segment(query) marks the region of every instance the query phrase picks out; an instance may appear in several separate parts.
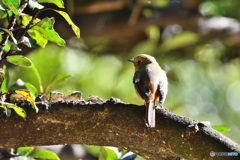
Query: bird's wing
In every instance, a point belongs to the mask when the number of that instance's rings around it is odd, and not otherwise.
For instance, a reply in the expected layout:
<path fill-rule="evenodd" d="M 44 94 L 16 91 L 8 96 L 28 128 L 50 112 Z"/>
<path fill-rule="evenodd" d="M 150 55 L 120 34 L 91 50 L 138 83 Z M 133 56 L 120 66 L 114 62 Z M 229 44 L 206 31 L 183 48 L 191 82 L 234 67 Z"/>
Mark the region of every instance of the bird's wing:
<path fill-rule="evenodd" d="M 142 98 L 142 99 L 147 100 L 148 100 L 151 94 L 151 93 L 150 89 L 145 86 L 144 84 L 138 77 L 134 76 L 133 81 L 135 88 L 138 93 Z"/>

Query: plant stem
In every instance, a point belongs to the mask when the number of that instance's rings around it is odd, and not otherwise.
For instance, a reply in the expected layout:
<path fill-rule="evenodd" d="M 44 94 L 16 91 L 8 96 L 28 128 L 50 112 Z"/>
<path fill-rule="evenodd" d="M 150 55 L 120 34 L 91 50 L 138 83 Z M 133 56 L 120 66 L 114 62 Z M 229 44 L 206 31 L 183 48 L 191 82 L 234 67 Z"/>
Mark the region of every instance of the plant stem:
<path fill-rule="evenodd" d="M 31 68 L 34 72 L 38 80 L 40 92 L 41 93 L 45 92 L 43 91 L 43 87 L 41 79 L 39 73 L 37 69 L 34 65 L 33 63 Z"/>

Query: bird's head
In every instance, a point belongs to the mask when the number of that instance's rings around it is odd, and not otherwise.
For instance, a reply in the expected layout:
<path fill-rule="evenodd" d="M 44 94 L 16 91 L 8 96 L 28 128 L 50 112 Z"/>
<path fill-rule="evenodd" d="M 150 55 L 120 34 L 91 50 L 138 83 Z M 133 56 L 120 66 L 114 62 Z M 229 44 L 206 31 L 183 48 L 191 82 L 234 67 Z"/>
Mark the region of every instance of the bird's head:
<path fill-rule="evenodd" d="M 148 64 L 155 63 L 157 63 L 155 58 L 149 55 L 143 54 L 141 54 L 137 56 L 133 59 L 127 60 L 133 63 L 135 67 L 135 71 L 137 71 Z"/>

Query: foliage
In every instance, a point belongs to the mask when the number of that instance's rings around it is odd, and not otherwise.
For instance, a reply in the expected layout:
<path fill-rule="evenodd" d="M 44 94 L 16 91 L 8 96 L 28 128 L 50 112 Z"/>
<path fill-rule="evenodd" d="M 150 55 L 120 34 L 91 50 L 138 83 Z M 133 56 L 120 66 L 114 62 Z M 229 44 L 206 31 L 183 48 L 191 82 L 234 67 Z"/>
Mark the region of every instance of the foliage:
<path fill-rule="evenodd" d="M 3 68 L 0 73 L 1 75 L 0 81 L 1 87 L 0 85 L 1 89 L 1 92 L 4 93 L 6 92 L 7 82 L 5 77 L 7 74 L 6 66 L 4 64 Z"/>
<path fill-rule="evenodd" d="M 43 87 L 42 85 L 41 78 L 36 67 L 34 65 L 31 60 L 25 57 L 19 55 L 15 55 L 13 56 L 8 56 L 7 59 L 9 62 L 19 66 L 21 66 L 25 68 L 30 68 L 35 74 L 38 80 L 41 93 L 43 93 L 47 94 L 51 86 L 52 86 L 70 77 L 70 75 L 65 73 L 60 73 L 54 76 L 52 80 L 47 87 L 45 91 L 43 91 Z M 27 99 L 31 104 L 33 109 L 35 109 L 37 113 L 38 111 L 38 109 L 35 103 L 35 96 L 37 92 L 37 90 L 35 86 L 29 83 L 25 82 L 24 83 L 25 87 L 29 90 L 24 89 L 20 89 L 14 90 L 14 92 L 21 95 Z M 14 104 L 1 101 L 1 105 L 0 107 L 4 109 L 7 116 L 9 116 L 11 115 L 10 108 L 15 110 L 15 112 L 25 120 L 26 120 L 26 114 L 24 110 Z M 6 94 L 7 88 L 6 80 L 7 81 L 8 81 L 6 77 L 5 77 L 7 70 L 6 72 L 6 67 L 4 66 L 1 75 L 2 78 L 0 79 L 1 87 L 1 92 Z"/>
<path fill-rule="evenodd" d="M 65 42 L 56 32 L 53 28 L 55 21 L 54 17 L 46 17 L 41 20 L 37 18 L 38 14 L 47 10 L 52 10 L 58 13 L 65 18 L 67 22 L 71 25 L 74 32 L 80 38 L 80 31 L 78 27 L 72 22 L 67 13 L 54 9 L 49 8 L 45 8 L 39 3 L 54 3 L 59 7 L 64 9 L 62 0 L 51 1 L 53 0 L 40 0 L 36 1 L 32 0 L 25 0 L 19 1 L 11 0 L 7 1 L 3 0 L 0 4 L 0 19 L 8 19 L 8 23 L 9 23 L 7 28 L 0 28 L 0 29 L 4 31 L 1 35 L 1 39 L 0 62 L 4 59 L 10 54 L 15 52 L 19 50 L 18 46 L 21 42 L 29 47 L 35 47 L 36 44 L 44 48 L 49 40 L 50 41 L 53 42 L 60 46 L 65 46 Z M 23 12 L 26 7 L 30 8 L 34 11 L 34 15 L 29 15 Z M 15 38 L 13 33 L 20 32 L 21 34 L 17 40 Z M 16 24 L 16 19 L 21 20 L 19 24 Z M 29 37 L 26 36 L 26 33 L 28 33 Z M 7 53 L 3 54 L 4 50 Z M 11 37 L 11 39 L 8 38 Z"/>
<path fill-rule="evenodd" d="M 21 117 L 25 120 L 26 120 L 26 115 L 25 111 L 21 108 L 17 106 L 16 105 L 11 103 L 5 102 L 2 100 L 0 102 L 0 107 L 4 109 L 7 116 L 9 117 L 11 114 L 11 110 L 9 109 L 12 109 Z M 14 92 L 23 96 L 27 98 L 27 100 L 29 100 L 33 108 L 34 110 L 35 108 L 36 112 L 38 112 L 38 108 L 36 107 L 34 99 L 31 94 L 30 91 L 22 89 L 17 89 L 19 90 L 15 90 Z M 1 82 L 1 94 L 5 92 L 2 91 L 6 91 L 6 81 L 7 81 L 5 77 L 3 76 L 6 74 L 2 75 L 2 78 L 0 84 Z M 3 99 L 3 97 L 0 98 Z"/>
<path fill-rule="evenodd" d="M 30 102 L 32 106 L 32 108 L 36 110 L 36 112 L 38 112 L 38 108 L 37 108 L 33 97 L 30 92 L 30 91 L 22 89 L 18 89 L 20 90 L 15 90 L 15 93 L 19 94 L 28 99 Z"/>
<path fill-rule="evenodd" d="M 44 92 L 43 88 L 41 78 L 37 69 L 31 61 L 31 60 L 26 57 L 19 55 L 11 55 L 14 53 L 22 50 L 17 46 L 20 44 L 24 44 L 28 47 L 33 48 L 37 47 L 37 45 L 44 48 L 48 42 L 48 41 L 53 42 L 60 46 L 65 46 L 65 42 L 54 29 L 54 25 L 55 21 L 54 17 L 46 17 L 42 19 L 37 18 L 39 14 L 47 10 L 52 10 L 61 15 L 69 24 L 78 38 L 80 37 L 80 31 L 78 27 L 73 23 L 67 13 L 63 11 L 50 8 L 46 8 L 40 3 L 52 3 L 61 8 L 65 8 L 62 0 L 2 0 L 0 2 L 0 18 L 2 21 L 6 21 L 8 25 L 4 28 L 0 27 L 0 63 L 5 59 L 12 64 L 26 68 L 30 68 L 33 72 L 37 80 L 40 93 L 47 93 L 51 86 L 71 76 L 65 73 L 57 74 L 49 84 Z M 7 75 L 7 71 L 6 66 L 3 66 L 0 73 L 0 79 L 1 95 L 0 107 L 3 108 L 7 116 L 11 116 L 11 108 L 21 117 L 26 121 L 26 112 L 15 104 L 3 101 L 5 100 L 5 95 L 18 94 L 26 98 L 31 104 L 33 109 L 35 109 L 38 113 L 38 109 L 35 103 L 35 96 L 38 91 L 35 86 L 29 83 L 24 82 L 25 87 L 29 90 L 23 89 L 18 89 L 8 92 L 7 81 L 9 81 L 9 77 Z M 36 149 L 32 147 L 24 147 L 22 148 L 18 148 L 17 152 L 21 155 L 39 159 L 50 159 L 55 160 L 59 159 L 55 154 L 51 152 L 46 150 Z M 30 15 L 25 13 L 24 13 L 26 8 L 30 9 L 31 11 Z"/>
<path fill-rule="evenodd" d="M 21 49 L 17 47 L 21 42 L 29 47 L 35 47 L 37 43 L 40 46 L 44 48 L 49 40 L 50 41 L 53 42 L 60 46 L 65 46 L 65 41 L 54 31 L 53 26 L 55 21 L 54 17 L 46 17 L 41 20 L 37 18 L 38 14 L 42 12 L 50 9 L 51 8 L 45 8 L 39 3 L 52 3 L 56 5 L 61 8 L 64 8 L 62 0 L 58 0 L 54 1 L 50 0 L 38 0 L 40 1 L 28 0 L 17 1 L 15 0 L 2 0 L 0 4 L 0 19 L 4 19 L 8 20 L 8 28 L 0 28 L 5 32 L 1 32 L 0 37 L 0 46 L 1 44 L 0 53 L 0 62 L 5 59 L 9 62 L 16 65 L 32 69 L 37 79 L 40 92 L 43 93 L 47 93 L 51 86 L 69 77 L 70 75 L 63 73 L 56 76 L 49 85 L 44 92 L 41 79 L 37 69 L 31 61 L 26 57 L 19 55 L 9 55 Z M 29 83 L 25 83 L 25 85 L 28 90 L 18 89 L 20 90 L 15 90 L 15 93 L 19 94 L 26 98 L 31 104 L 34 109 L 38 112 L 38 109 L 35 104 L 34 97 L 36 94 L 37 90 L 35 86 Z M 19 108 L 14 104 L 9 103 L 1 101 L 1 106 L 5 111 L 8 117 L 11 113 L 9 109 L 10 108 L 14 109 L 17 114 L 25 119 L 26 119 L 26 114 L 24 110 Z M 71 25 L 74 32 L 80 38 L 80 30 L 74 24 L 69 17 L 64 11 L 60 11 L 55 9 L 51 9 L 52 10 L 58 13 L 65 18 L 67 22 Z M 5 75 L 6 73 L 6 67 L 3 67 L 1 74 L 1 93 L 6 95 L 7 87 Z M 26 7 L 28 7 L 34 11 L 34 15 L 28 15 L 23 12 Z M 21 34 L 18 39 L 15 39 L 14 35 L 17 31 L 22 33 Z M 16 25 L 16 19 L 21 20 Z M 25 36 L 28 32 L 29 37 Z M 8 38 L 11 37 L 11 39 Z"/>
<path fill-rule="evenodd" d="M 43 93 L 47 94 L 51 86 L 55 84 L 65 80 L 66 79 L 70 77 L 70 75 L 66 73 L 60 73 L 56 75 L 55 75 L 51 81 L 46 88 L 45 92 Z"/>
<path fill-rule="evenodd" d="M 42 149 L 40 149 L 32 147 L 20 147 L 16 149 L 16 153 L 17 153 L 21 156 L 29 157 L 32 158 L 42 160 L 60 160 L 58 156 L 54 153 L 51 151 L 46 150 Z"/>
<path fill-rule="evenodd" d="M 26 57 L 24 57 L 20 55 L 12 55 L 14 56 L 9 56 L 7 57 L 7 61 L 13 64 L 23 67 L 32 69 L 32 70 L 38 81 L 38 86 L 40 93 L 42 93 L 47 94 L 51 86 L 55 84 L 65 80 L 66 79 L 70 77 L 70 75 L 66 73 L 60 73 L 54 76 L 53 78 L 46 88 L 44 92 L 43 87 L 40 75 L 38 70 L 35 66 L 31 60 Z M 32 93 L 33 96 L 35 96 L 37 92 L 37 90 L 35 86 L 29 83 L 27 83 L 25 82 L 24 84 L 28 90 Z"/>
<path fill-rule="evenodd" d="M 5 112 L 8 117 L 11 115 L 11 110 L 9 109 L 14 109 L 15 112 L 21 117 L 25 120 L 26 120 L 26 113 L 22 108 L 18 107 L 15 105 L 11 103 L 3 102 L 1 100 L 1 104 L 0 107 L 3 108 L 4 108 Z"/>

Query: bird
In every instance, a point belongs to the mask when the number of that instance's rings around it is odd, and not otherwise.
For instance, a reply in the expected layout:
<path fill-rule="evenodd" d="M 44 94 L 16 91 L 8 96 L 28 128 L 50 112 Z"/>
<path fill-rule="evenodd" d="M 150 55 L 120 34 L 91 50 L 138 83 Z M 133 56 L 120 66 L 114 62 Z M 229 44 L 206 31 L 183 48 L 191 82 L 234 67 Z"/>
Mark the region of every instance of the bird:
<path fill-rule="evenodd" d="M 133 81 L 134 87 L 137 95 L 140 100 L 143 101 L 146 107 L 145 118 L 145 123 L 147 127 L 154 128 L 155 126 L 155 106 L 157 101 L 163 109 L 163 104 L 166 98 L 166 96 L 168 92 L 168 80 L 166 74 L 166 73 L 159 65 L 154 57 L 146 54 L 140 54 L 134 58 L 127 60 L 134 64 L 135 70 Z"/>

